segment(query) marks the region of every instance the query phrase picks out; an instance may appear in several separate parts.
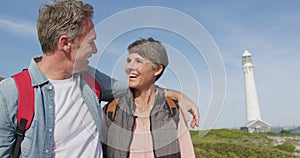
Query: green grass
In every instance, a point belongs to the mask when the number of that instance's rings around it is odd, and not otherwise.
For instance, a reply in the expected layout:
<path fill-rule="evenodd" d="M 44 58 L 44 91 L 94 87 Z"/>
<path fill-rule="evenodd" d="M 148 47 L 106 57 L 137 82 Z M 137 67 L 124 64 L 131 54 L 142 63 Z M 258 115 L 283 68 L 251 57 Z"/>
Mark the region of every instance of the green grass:
<path fill-rule="evenodd" d="M 206 158 L 263 158 L 278 158 L 276 157 L 285 158 L 289 158 L 294 157 L 293 153 L 295 149 L 293 145 L 287 142 L 279 146 L 273 147 L 272 144 L 272 140 L 267 137 L 267 135 L 261 134 L 254 134 L 246 132 L 240 130 L 236 130 L 220 129 L 221 130 L 199 131 L 191 131 L 191 135 L 193 142 L 195 152 L 197 157 Z"/>

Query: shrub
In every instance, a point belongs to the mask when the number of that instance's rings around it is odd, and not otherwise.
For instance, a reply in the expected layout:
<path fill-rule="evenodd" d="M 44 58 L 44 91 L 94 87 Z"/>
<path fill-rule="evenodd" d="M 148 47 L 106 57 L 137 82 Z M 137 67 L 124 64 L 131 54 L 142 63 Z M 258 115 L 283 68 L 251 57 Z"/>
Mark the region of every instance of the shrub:
<path fill-rule="evenodd" d="M 194 146 L 195 154 L 196 152 L 196 157 L 207 158 L 236 158 L 240 157 L 255 158 L 272 158 L 276 157 L 285 158 L 295 157 L 292 153 L 295 149 L 291 143 L 287 143 L 276 147 L 276 148 L 271 146 L 271 141 L 266 135 L 260 134 L 250 133 L 242 131 L 236 130 L 220 129 L 222 130 L 213 130 L 209 131 L 206 135 L 201 137 L 198 131 L 191 131 L 191 134 Z"/>
<path fill-rule="evenodd" d="M 274 147 L 278 149 L 281 150 L 286 151 L 292 153 L 295 151 L 295 146 L 287 142 L 284 143 L 280 145 Z"/>

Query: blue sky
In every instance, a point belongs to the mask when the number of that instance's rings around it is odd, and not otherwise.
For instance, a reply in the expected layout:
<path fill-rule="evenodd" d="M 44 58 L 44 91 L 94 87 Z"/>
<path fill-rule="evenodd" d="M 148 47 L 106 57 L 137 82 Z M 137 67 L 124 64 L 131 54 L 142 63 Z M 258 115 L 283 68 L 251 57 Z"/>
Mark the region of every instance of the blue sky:
<path fill-rule="evenodd" d="M 199 104 L 202 126 L 208 122 L 214 128 L 223 128 L 240 127 L 246 123 L 246 113 L 244 81 L 243 72 L 241 68 L 241 56 L 245 50 L 250 51 L 255 66 L 254 71 L 262 119 L 275 126 L 280 125 L 289 126 L 300 125 L 300 82 L 299 64 L 300 54 L 300 20 L 300 1 L 292 0 L 283 1 L 277 0 L 255 0 L 251 1 L 233 0 L 206 1 L 152 0 L 109 1 L 104 2 L 88 0 L 95 8 L 94 22 L 99 30 L 97 41 L 100 56 L 93 59 L 94 65 L 102 71 L 120 80 L 124 80 L 123 64 L 126 57 L 126 47 L 135 40 L 141 38 L 153 37 L 166 45 L 171 64 L 163 76 L 157 83 L 161 86 L 183 91 Z M 0 77 L 7 77 L 27 67 L 32 57 L 42 54 L 35 30 L 36 21 L 39 7 L 44 1 L 30 0 L 26 1 L 13 1 L 1 1 L 0 10 L 0 46 L 1 50 L 0 67 Z M 105 27 L 106 31 L 101 33 L 103 26 L 117 15 L 123 15 L 133 9 L 147 6 L 153 6 L 164 9 L 169 9 L 176 14 L 182 15 L 194 20 L 198 25 L 185 27 L 184 19 L 175 20 L 171 14 L 169 26 L 175 26 L 195 36 L 197 41 L 188 39 L 188 35 L 157 27 L 138 28 L 119 34 L 106 45 L 102 44 L 114 29 L 125 27 L 132 23 L 137 23 L 152 20 L 156 26 L 166 22 L 164 12 L 141 12 L 137 18 L 121 19 L 109 27 Z M 214 80 L 216 72 L 212 72 L 214 63 L 207 59 L 206 49 L 198 50 L 194 43 L 201 42 L 205 44 L 208 35 L 218 50 L 221 59 L 219 64 L 223 65 L 226 77 L 224 82 L 226 89 L 224 104 L 214 107 L 210 106 L 212 95 L 218 92 Z M 206 34 L 200 34 L 199 29 L 200 27 Z M 223 99 L 221 94 L 218 100 Z"/>

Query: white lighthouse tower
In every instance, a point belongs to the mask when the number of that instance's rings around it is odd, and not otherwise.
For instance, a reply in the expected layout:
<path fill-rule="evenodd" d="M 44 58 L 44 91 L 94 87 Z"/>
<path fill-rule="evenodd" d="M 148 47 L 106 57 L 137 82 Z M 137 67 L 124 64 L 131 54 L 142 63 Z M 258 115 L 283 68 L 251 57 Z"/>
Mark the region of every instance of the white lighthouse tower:
<path fill-rule="evenodd" d="M 256 88 L 253 69 L 254 67 L 251 57 L 251 54 L 247 50 L 243 53 L 242 58 L 242 67 L 244 72 L 245 82 L 246 99 L 247 113 L 247 121 L 246 125 L 247 131 L 252 132 L 265 132 L 270 130 L 271 125 L 263 121 L 262 120 L 259 105 Z"/>

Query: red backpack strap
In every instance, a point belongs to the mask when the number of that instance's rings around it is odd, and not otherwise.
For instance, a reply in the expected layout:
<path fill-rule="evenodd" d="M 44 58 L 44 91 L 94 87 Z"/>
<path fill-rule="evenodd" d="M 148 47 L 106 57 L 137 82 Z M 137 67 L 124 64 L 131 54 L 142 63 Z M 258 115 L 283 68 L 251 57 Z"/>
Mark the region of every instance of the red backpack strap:
<path fill-rule="evenodd" d="M 92 89 L 95 93 L 97 96 L 100 102 L 101 98 L 101 92 L 102 90 L 100 85 L 95 79 L 95 78 L 86 71 L 84 73 L 84 79 Z"/>
<path fill-rule="evenodd" d="M 27 69 L 13 76 L 12 77 L 14 78 L 18 91 L 18 104 L 17 117 L 18 123 L 16 133 L 16 140 L 14 148 L 12 153 L 12 157 L 15 158 L 19 157 L 20 153 L 21 146 L 21 142 L 23 141 L 25 135 L 25 131 L 30 127 L 34 114 L 34 89 L 32 85 L 31 78 Z"/>
<path fill-rule="evenodd" d="M 26 124 L 25 129 L 26 130 L 30 127 L 34 114 L 34 89 L 32 85 L 31 78 L 27 69 L 13 76 L 14 79 L 16 83 L 16 85 L 18 89 L 18 109 L 17 114 L 18 124 L 19 126 L 21 122 L 21 118 L 26 119 L 28 123 Z"/>

